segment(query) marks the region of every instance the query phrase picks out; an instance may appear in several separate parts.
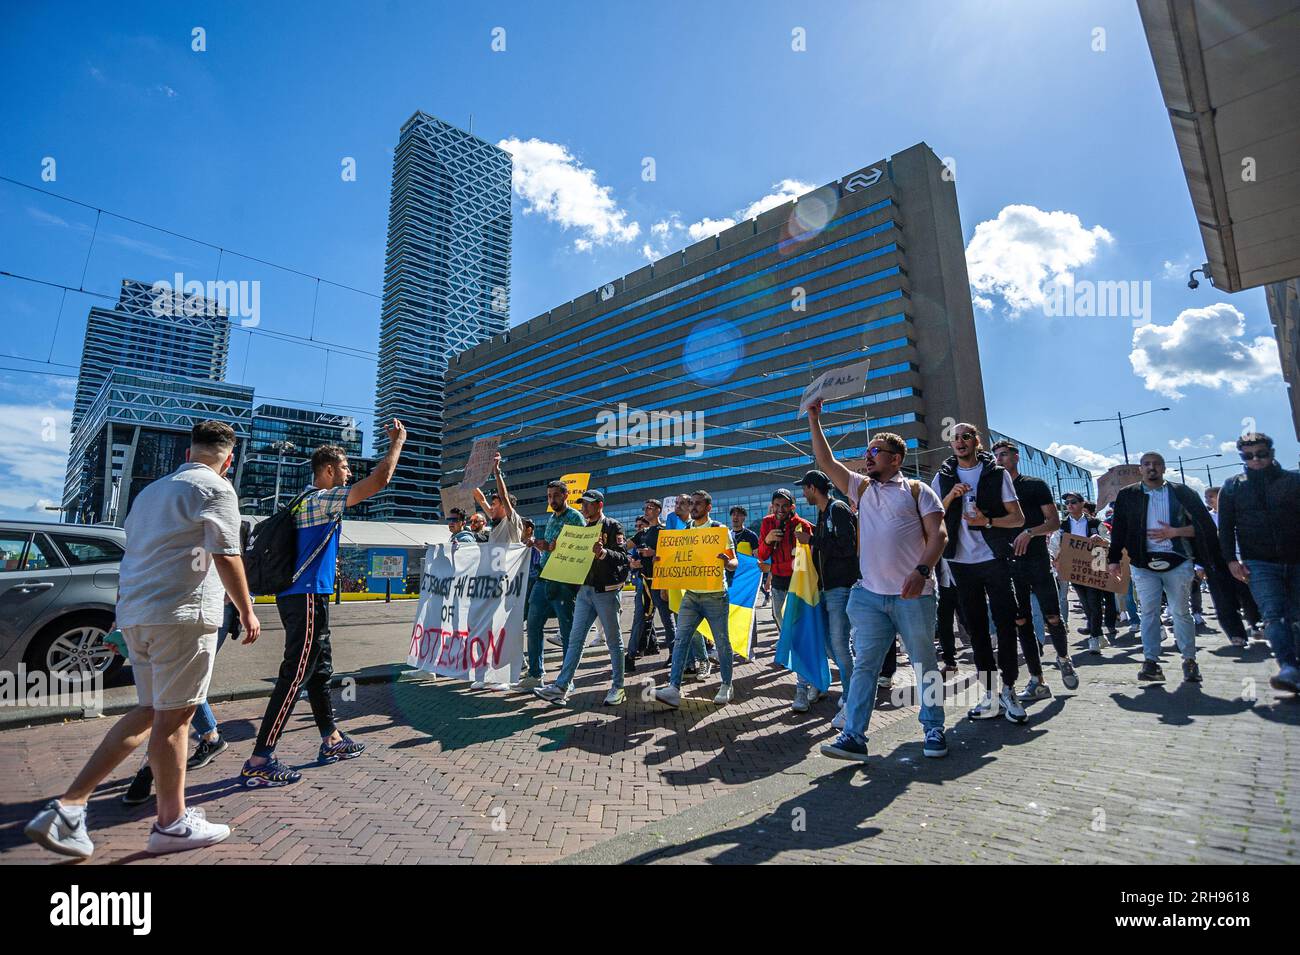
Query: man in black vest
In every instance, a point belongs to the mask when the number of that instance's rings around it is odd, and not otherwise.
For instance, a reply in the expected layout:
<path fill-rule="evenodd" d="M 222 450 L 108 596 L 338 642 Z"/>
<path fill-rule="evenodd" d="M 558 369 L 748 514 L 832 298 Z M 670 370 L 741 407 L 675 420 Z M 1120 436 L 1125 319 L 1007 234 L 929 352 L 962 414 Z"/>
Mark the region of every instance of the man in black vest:
<path fill-rule="evenodd" d="M 1039 651 L 1032 621 L 1031 597 L 1036 598 L 1057 655 L 1057 665 L 1066 689 L 1075 690 L 1079 684 L 1078 677 L 1070 658 L 1066 629 L 1061 616 L 1058 594 L 1048 555 L 1047 540 L 1060 526 L 1060 518 L 1051 490 L 1044 481 L 1019 472 L 1020 450 L 1014 442 L 1004 439 L 995 443 L 992 449 L 996 462 L 1011 475 L 1015 491 L 1025 516 L 1024 527 L 1014 539 L 1010 566 L 1018 613 L 1016 620 L 1020 642 L 1027 661 Z M 1049 698 L 1052 693 L 1038 674 L 1031 673 L 1031 679 L 1018 698 L 1025 702 Z"/>
<path fill-rule="evenodd" d="M 984 688 L 983 700 L 967 714 L 973 719 L 995 718 L 1002 713 L 1013 723 L 1024 723 L 1028 718 L 1015 692 L 1018 670 L 1016 607 L 1009 562 L 1013 554 L 1013 540 L 1025 523 L 1010 474 L 982 449 L 979 430 L 969 423 L 956 424 L 950 445 L 954 453 L 938 470 L 931 485 L 944 505 L 948 542 L 944 555 L 954 577 L 966 627 L 972 642 L 978 676 Z M 993 692 L 994 653 L 989 628 L 990 609 L 998 635 L 996 668 L 1001 671 L 1002 689 L 996 696 Z M 1029 671 L 1041 677 L 1041 660 L 1035 640 L 1026 650 Z"/>
<path fill-rule="evenodd" d="M 1194 563 L 1208 566 L 1220 559 L 1217 528 L 1200 498 L 1186 486 L 1165 482 L 1166 463 L 1160 452 L 1148 451 L 1140 459 L 1141 482 L 1120 489 L 1115 501 L 1108 566 L 1114 579 L 1119 580 L 1122 552 L 1127 551 L 1140 608 L 1144 661 L 1137 678 L 1141 681 L 1159 681 L 1165 679 L 1159 663 L 1162 638 L 1160 607 L 1163 592 L 1172 617 L 1175 639 L 1183 661 L 1184 682 L 1201 683 L 1201 677 L 1196 659 L 1196 635 L 1190 607 L 1190 590 L 1194 576 Z"/>

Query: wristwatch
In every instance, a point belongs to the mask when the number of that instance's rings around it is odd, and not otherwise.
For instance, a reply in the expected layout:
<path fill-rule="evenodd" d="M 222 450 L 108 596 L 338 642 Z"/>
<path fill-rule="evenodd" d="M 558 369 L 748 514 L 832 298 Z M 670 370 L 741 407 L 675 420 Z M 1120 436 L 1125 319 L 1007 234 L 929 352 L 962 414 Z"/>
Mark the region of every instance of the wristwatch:
<path fill-rule="evenodd" d="M 926 565 L 918 565 L 913 569 L 921 576 L 926 579 L 930 578 L 932 570 L 930 566 Z"/>

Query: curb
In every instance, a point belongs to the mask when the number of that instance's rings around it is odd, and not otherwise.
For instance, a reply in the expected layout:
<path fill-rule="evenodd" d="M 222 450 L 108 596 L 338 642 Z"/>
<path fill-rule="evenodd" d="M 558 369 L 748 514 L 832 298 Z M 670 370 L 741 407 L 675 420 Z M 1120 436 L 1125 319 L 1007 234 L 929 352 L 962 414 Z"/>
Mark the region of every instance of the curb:
<path fill-rule="evenodd" d="M 120 715 L 134 709 L 138 703 L 133 699 L 107 704 L 101 709 L 85 706 L 35 707 L 0 707 L 0 731 Z M 406 669 L 404 664 L 392 664 L 393 669 L 377 673 L 335 673 L 331 681 L 331 688 L 342 687 L 344 679 L 353 679 L 357 685 L 384 683 L 412 682 L 431 675 L 415 669 Z M 208 704 L 216 704 L 270 697 L 275 682 L 260 681 L 210 693 L 207 700 Z"/>

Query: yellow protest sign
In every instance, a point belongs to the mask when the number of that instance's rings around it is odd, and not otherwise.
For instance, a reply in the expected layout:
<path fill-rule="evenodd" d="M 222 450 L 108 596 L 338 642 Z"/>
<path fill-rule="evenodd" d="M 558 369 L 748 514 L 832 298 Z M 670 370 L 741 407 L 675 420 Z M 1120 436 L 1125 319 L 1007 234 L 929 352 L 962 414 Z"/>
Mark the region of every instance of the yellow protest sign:
<path fill-rule="evenodd" d="M 574 473 L 563 475 L 560 480 L 566 485 L 568 492 L 568 504 L 576 507 L 576 500 L 588 489 L 590 473 Z"/>
<path fill-rule="evenodd" d="M 594 559 L 593 547 L 599 536 L 603 526 L 599 523 L 589 526 L 564 526 L 555 542 L 555 548 L 549 555 L 540 575 L 542 579 L 571 584 L 582 585 Z"/>
<path fill-rule="evenodd" d="M 653 588 L 667 590 L 721 591 L 725 589 L 725 566 L 719 555 L 730 550 L 729 534 L 725 527 L 702 527 L 676 531 L 660 531 L 655 550 L 656 560 L 653 573 Z"/>

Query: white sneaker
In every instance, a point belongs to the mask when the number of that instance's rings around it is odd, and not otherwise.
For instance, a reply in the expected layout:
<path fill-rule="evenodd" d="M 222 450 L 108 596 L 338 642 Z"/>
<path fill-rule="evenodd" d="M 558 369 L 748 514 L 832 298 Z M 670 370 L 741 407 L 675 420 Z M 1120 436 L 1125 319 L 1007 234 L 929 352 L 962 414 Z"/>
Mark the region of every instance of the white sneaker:
<path fill-rule="evenodd" d="M 655 690 L 654 695 L 656 700 L 676 709 L 680 705 L 681 701 L 680 689 L 669 684 Z"/>
<path fill-rule="evenodd" d="M 797 686 L 795 696 L 791 706 L 793 712 L 802 713 L 809 711 L 809 696 L 808 689 L 803 686 Z"/>
<path fill-rule="evenodd" d="M 980 703 L 968 711 L 968 718 L 976 720 L 996 718 L 1000 713 L 999 698 L 986 691 Z"/>
<path fill-rule="evenodd" d="M 706 680 L 711 676 L 712 670 L 712 665 L 707 659 L 699 664 L 695 672 L 685 674 L 686 678 L 694 682 L 702 682 Z"/>
<path fill-rule="evenodd" d="M 623 704 L 626 699 L 626 694 L 624 688 L 616 688 L 609 691 L 604 699 L 603 704 L 607 706 L 614 706 Z"/>
<path fill-rule="evenodd" d="M 227 825 L 208 822 L 202 809 L 189 806 L 181 818 L 166 829 L 160 828 L 156 820 L 151 830 L 146 851 L 152 854 L 163 854 L 189 850 L 217 844 L 225 840 L 232 832 Z"/>
<path fill-rule="evenodd" d="M 810 705 L 816 703 L 821 698 L 822 694 L 815 686 L 809 685 L 807 693 L 808 702 Z"/>
<path fill-rule="evenodd" d="M 731 702 L 733 698 L 733 692 L 731 683 L 722 683 L 717 694 L 715 696 L 713 701 L 717 706 L 725 705 Z"/>
<path fill-rule="evenodd" d="M 846 714 L 845 707 L 841 706 L 836 715 L 831 722 L 832 728 L 838 731 L 843 731 L 846 726 Z"/>
<path fill-rule="evenodd" d="M 86 829 L 86 807 L 66 807 L 58 800 L 51 800 L 25 827 L 24 832 L 32 841 L 57 854 L 79 858 L 90 858 L 94 848 Z"/>
<path fill-rule="evenodd" d="M 555 705 L 563 705 L 567 703 L 571 687 L 566 689 L 561 689 L 557 684 L 551 683 L 533 690 L 533 694 L 538 698 Z"/>
<path fill-rule="evenodd" d="M 470 689 L 475 690 L 482 690 L 487 687 L 487 683 L 482 680 L 476 680 L 471 683 Z"/>
<path fill-rule="evenodd" d="M 601 633 L 597 632 L 588 638 L 584 648 L 592 648 L 602 646 L 604 646 L 606 642 L 604 637 Z"/>
<path fill-rule="evenodd" d="M 1096 654 L 1100 653 L 1100 638 L 1096 637 L 1090 637 L 1088 641 L 1088 648 L 1091 653 Z"/>
<path fill-rule="evenodd" d="M 521 692 L 529 692 L 545 684 L 542 678 L 526 675 L 518 681 L 510 685 L 510 689 Z"/>
<path fill-rule="evenodd" d="M 1003 686 L 998 698 L 998 702 L 1005 712 L 1006 719 L 1011 722 L 1020 724 L 1027 722 L 1027 715 L 1023 707 L 1017 699 L 1014 686 Z"/>

